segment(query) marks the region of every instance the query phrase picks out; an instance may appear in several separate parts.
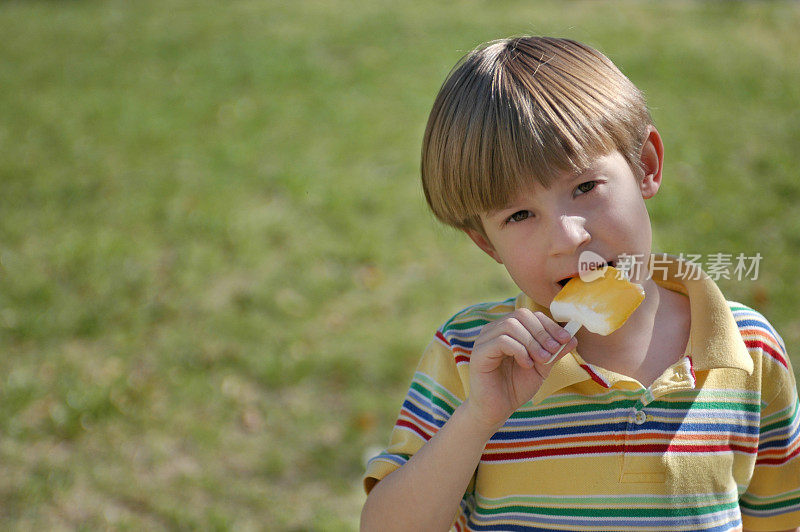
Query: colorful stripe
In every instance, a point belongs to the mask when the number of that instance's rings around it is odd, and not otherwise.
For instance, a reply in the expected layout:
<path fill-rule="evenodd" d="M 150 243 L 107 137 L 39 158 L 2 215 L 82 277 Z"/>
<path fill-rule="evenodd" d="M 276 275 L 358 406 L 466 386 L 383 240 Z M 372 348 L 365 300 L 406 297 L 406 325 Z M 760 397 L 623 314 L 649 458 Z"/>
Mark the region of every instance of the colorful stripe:
<path fill-rule="evenodd" d="M 513 311 L 515 307 L 515 297 L 500 302 L 475 305 L 467 308 L 458 313 L 445 323 L 436 333 L 436 339 L 452 351 L 457 365 L 468 364 L 475 340 L 484 326 L 488 323 L 497 320 Z"/>
<path fill-rule="evenodd" d="M 403 404 L 395 426 L 399 429 L 410 431 L 415 433 L 426 441 L 430 439 L 447 421 L 461 401 L 446 389 L 438 384 L 433 378 L 421 372 L 416 372 L 409 391 Z"/>
<path fill-rule="evenodd" d="M 762 420 L 757 465 L 762 466 L 780 466 L 796 458 L 800 453 L 800 417 L 798 413 L 800 406 L 796 400 L 794 404 Z"/>
<path fill-rule="evenodd" d="M 740 498 L 739 502 L 742 513 L 762 518 L 775 517 L 788 513 L 800 511 L 800 488 L 782 494 L 777 496 L 765 497 L 760 497 L 749 493 L 745 494 Z"/>
<path fill-rule="evenodd" d="M 493 499 L 476 496 L 476 507 L 469 520 L 470 530 L 635 530 L 728 530 L 741 525 L 737 500 L 739 495 L 735 492 L 676 496 L 651 495 L 583 496 L 516 496 Z"/>
<path fill-rule="evenodd" d="M 745 344 L 748 349 L 761 352 L 788 369 L 789 365 L 783 340 L 769 323 L 760 313 L 736 303 L 731 303 L 730 308 L 736 321 Z"/>
<path fill-rule="evenodd" d="M 605 388 L 609 388 L 610 384 L 594 369 L 594 367 L 589 364 L 581 364 L 580 366 L 587 372 L 591 379 L 599 384 Z"/>
<path fill-rule="evenodd" d="M 509 462 L 623 453 L 630 454 L 738 453 L 755 455 L 759 449 L 759 417 L 760 405 L 756 396 L 718 389 L 707 395 L 702 389 L 661 398 L 642 405 L 642 391 L 613 390 L 592 400 L 575 401 L 574 395 L 557 395 L 550 398 L 544 408 L 528 406 L 516 412 L 487 444 L 482 460 L 486 462 Z M 637 415 L 647 417 L 643 423 L 636 423 Z"/>

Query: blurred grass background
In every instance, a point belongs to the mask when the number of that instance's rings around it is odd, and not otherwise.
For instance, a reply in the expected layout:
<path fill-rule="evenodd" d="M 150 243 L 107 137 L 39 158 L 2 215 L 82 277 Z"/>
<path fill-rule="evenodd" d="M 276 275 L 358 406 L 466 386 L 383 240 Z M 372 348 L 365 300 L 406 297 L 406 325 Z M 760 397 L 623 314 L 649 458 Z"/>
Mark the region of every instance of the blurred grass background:
<path fill-rule="evenodd" d="M 436 91 L 456 59 L 483 41 L 524 32 L 574 37 L 602 49 L 645 91 L 666 144 L 665 178 L 661 193 L 650 202 L 658 251 L 763 254 L 758 281 L 721 282 L 728 296 L 761 309 L 782 333 L 798 367 L 800 328 L 797 270 L 800 186 L 800 9 L 797 2 L 356 2 L 341 0 L 285 2 L 92 1 L 6 1 L 0 4 L 0 474 L 0 529 L 64 529 L 355 530 L 363 498 L 359 481 L 366 451 L 385 443 L 419 354 L 438 325 L 466 304 L 515 294 L 503 271 L 454 231 L 438 227 L 426 210 L 418 182 L 418 159 L 423 128 Z"/>

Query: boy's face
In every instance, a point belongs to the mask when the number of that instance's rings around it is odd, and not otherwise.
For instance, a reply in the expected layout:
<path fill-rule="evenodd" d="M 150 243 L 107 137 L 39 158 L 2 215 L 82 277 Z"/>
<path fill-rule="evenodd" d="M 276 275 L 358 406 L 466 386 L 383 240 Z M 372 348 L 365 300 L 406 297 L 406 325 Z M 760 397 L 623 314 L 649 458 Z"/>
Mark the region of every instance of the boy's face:
<path fill-rule="evenodd" d="M 563 174 L 549 189 L 537 184 L 513 197 L 510 204 L 498 211 L 480 215 L 486 238 L 477 231 L 467 230 L 469 236 L 486 252 L 505 267 L 519 288 L 537 303 L 547 307 L 568 278 L 578 275 L 579 255 L 590 250 L 614 265 L 622 254 L 632 256 L 637 260 L 648 260 L 651 249 L 651 226 L 644 200 L 654 196 L 660 186 L 663 149 L 657 130 L 652 129 L 642 152 L 644 178 L 637 178 L 625 159 L 618 151 L 597 158 L 587 171 L 577 174 Z M 640 272 L 643 277 L 646 273 L 643 268 L 637 268 Z"/>

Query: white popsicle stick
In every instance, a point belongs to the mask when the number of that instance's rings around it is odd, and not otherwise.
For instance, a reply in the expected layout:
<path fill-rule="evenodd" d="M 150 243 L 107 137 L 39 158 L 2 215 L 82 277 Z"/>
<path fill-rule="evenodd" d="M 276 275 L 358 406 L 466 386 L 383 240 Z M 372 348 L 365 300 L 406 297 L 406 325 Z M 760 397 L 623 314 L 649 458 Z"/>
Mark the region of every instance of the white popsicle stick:
<path fill-rule="evenodd" d="M 578 330 L 582 327 L 581 323 L 575 320 L 570 320 L 563 328 L 569 332 L 571 338 L 576 334 Z M 562 352 L 566 346 L 565 344 L 558 352 L 552 355 L 546 364 L 552 363 Z"/>

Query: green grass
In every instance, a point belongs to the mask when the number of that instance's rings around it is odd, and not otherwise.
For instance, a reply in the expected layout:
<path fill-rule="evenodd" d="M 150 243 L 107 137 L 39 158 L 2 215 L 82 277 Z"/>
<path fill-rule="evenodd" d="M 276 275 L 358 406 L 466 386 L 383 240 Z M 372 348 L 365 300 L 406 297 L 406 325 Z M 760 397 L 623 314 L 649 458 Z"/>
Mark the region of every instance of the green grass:
<path fill-rule="evenodd" d="M 721 283 L 728 296 L 761 309 L 783 335 L 798 367 L 800 286 L 797 280 L 800 118 L 800 8 L 797 3 L 687 2 L 447 2 L 90 2 L 9 1 L 0 4 L 0 429 L 0 529 L 119 529 L 354 530 L 363 499 L 359 482 L 365 449 L 385 443 L 418 356 L 437 326 L 464 305 L 515 294 L 503 271 L 456 232 L 438 227 L 425 208 L 418 182 L 418 158 L 423 127 L 437 89 L 456 59 L 480 42 L 517 33 L 568 35 L 603 49 L 646 93 L 667 149 L 664 187 L 650 204 L 658 249 L 670 252 L 763 254 L 759 280 Z"/>

